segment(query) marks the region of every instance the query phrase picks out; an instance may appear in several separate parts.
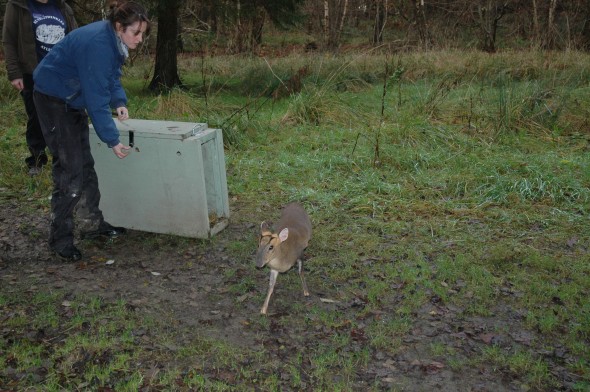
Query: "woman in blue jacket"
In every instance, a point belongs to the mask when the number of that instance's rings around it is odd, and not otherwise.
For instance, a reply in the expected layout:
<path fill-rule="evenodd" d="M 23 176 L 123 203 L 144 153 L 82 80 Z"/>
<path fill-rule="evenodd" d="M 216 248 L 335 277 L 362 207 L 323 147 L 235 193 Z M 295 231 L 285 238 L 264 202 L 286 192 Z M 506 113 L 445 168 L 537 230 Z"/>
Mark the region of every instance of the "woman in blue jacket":
<path fill-rule="evenodd" d="M 112 118 L 112 109 L 116 110 L 119 120 L 123 121 L 129 118 L 126 95 L 120 83 L 121 69 L 130 49 L 136 49 L 150 25 L 145 9 L 136 2 L 126 2 L 122 4 L 114 4 L 110 11 L 108 20 L 96 22 L 74 30 L 55 46 L 36 68 L 33 75 L 35 84 L 34 99 L 44 137 L 53 156 L 52 170 L 54 187 L 51 204 L 52 209 L 49 242 L 51 249 L 64 259 L 74 261 L 82 259 L 81 253 L 74 245 L 74 211 L 82 196 L 87 218 L 92 224 L 92 229 L 84 233 L 86 237 L 99 235 L 114 236 L 125 233 L 125 229 L 112 226 L 105 221 L 99 208 L 100 194 L 89 143 L 88 116 L 92 122 L 99 138 L 111 148 L 117 157 L 125 158 L 130 148 L 120 143 L 118 130 Z"/>

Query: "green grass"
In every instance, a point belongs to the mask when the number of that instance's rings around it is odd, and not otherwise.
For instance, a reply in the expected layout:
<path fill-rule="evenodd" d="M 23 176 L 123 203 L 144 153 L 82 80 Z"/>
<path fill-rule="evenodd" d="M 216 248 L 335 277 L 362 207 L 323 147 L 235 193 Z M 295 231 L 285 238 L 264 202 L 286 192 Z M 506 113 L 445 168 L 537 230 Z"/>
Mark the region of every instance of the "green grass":
<path fill-rule="evenodd" d="M 491 361 L 497 368 L 513 374 L 524 375 L 524 379 L 530 387 L 538 389 L 551 387 L 551 378 L 549 374 L 549 370 L 545 363 L 535 358 L 529 353 L 521 351 L 517 351 L 513 353 L 506 353 L 496 346 L 493 346 L 482 351 L 482 360 Z"/>
<path fill-rule="evenodd" d="M 274 321 L 251 314 L 243 327 L 262 338 L 274 328 L 310 329 L 323 336 L 317 344 L 260 346 L 260 355 L 221 342 L 197 338 L 177 355 L 192 359 L 191 365 L 165 368 L 150 381 L 155 387 L 181 383 L 198 390 L 231 390 L 234 385 L 264 390 L 301 389 L 314 385 L 321 390 L 353 390 L 357 374 L 374 362 L 375 352 L 394 356 L 405 350 L 404 340 L 433 304 L 452 307 L 456 320 L 486 320 L 495 333 L 507 335 L 511 327 L 534 335 L 531 346 L 516 344 L 510 350 L 500 345 L 483 345 L 478 353 L 465 353 L 441 341 L 427 341 L 424 351 L 459 374 L 472 367 L 485 367 L 502 377 L 518 379 L 525 389 L 542 390 L 560 387 L 552 368 L 556 360 L 540 353 L 562 347 L 570 356 L 562 366 L 575 376 L 575 388 L 582 390 L 590 386 L 590 308 L 587 299 L 590 288 L 588 209 L 590 198 L 590 85 L 590 55 L 579 53 L 504 52 L 493 56 L 451 51 L 388 56 L 369 52 L 342 56 L 302 55 L 270 60 L 236 57 L 182 59 L 179 67 L 187 88 L 156 97 L 144 92 L 149 64 L 141 60 L 126 69 L 123 83 L 129 92 L 131 116 L 138 118 L 199 121 L 223 128 L 230 197 L 234 206 L 233 223 L 258 225 L 262 220 L 276 219 L 278 207 L 290 201 L 301 201 L 311 215 L 314 232 L 306 263 L 308 285 L 343 304 L 358 303 L 354 311 L 341 311 L 318 302 L 295 304 L 289 296 L 300 295 L 300 282 L 295 272 L 279 276 L 280 294 L 274 296 L 270 306 L 296 313 Z M 134 346 L 133 330 L 145 321 L 127 310 L 124 302 L 106 303 L 96 298 L 72 298 L 66 313 L 63 292 L 29 298 L 31 306 L 1 290 L 0 310 L 14 312 L 5 325 L 16 330 L 13 342 L 0 341 L 0 362 L 22 371 L 49 365 L 44 389 L 52 390 L 79 385 L 116 385 L 116 390 L 136 390 L 144 383 L 147 370 L 135 364 L 148 354 L 143 346 Z M 23 134 L 24 113 L 18 96 L 1 84 L 0 159 L 2 170 L 0 201 L 17 199 L 23 207 L 48 209 L 50 174 L 29 179 L 21 165 L 26 153 Z M 269 275 L 243 276 L 243 270 L 224 270 L 229 295 L 237 297 L 251 293 Z M 277 101 L 270 98 L 270 90 L 305 65 L 310 69 L 300 92 Z M 155 234 L 137 244 L 147 251 L 184 253 L 189 242 Z M 17 335 L 28 326 L 66 331 L 62 344 L 53 346 Z M 251 258 L 255 238 L 230 239 L 225 248 L 229 258 L 242 261 Z M 150 333 L 172 341 L 175 333 L 150 320 Z M 382 103 L 385 69 L 403 70 L 390 80 Z M 283 363 L 263 358 L 274 350 L 287 359 Z M 20 387 L 34 386 L 34 379 L 26 378 Z M 262 303 L 264 293 L 246 299 Z M 33 305 L 34 315 L 25 310 Z M 205 248 L 215 241 L 199 244 Z"/>

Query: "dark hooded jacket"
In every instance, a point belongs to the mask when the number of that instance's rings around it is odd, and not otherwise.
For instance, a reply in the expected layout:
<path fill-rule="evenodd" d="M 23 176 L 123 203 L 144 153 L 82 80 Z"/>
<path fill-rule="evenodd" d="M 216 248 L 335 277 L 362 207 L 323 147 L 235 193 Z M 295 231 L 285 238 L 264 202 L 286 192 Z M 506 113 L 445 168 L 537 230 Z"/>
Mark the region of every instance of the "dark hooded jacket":
<path fill-rule="evenodd" d="M 24 74 L 32 74 L 38 63 L 36 48 L 35 38 L 32 26 L 31 14 L 28 7 L 28 0 L 8 0 L 6 7 L 3 25 L 2 37 L 7 75 L 10 81 L 17 79 L 22 78 Z M 68 32 L 74 30 L 77 26 L 72 9 L 66 4 L 64 0 L 53 0 L 63 15 L 67 24 Z"/>

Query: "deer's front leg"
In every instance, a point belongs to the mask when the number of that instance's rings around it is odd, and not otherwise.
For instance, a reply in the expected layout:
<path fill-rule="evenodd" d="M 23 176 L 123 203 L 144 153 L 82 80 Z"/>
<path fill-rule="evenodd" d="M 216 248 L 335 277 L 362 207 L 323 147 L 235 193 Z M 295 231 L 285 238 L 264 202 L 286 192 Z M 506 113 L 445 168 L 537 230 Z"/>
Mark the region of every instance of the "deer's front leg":
<path fill-rule="evenodd" d="M 266 314 L 269 303 L 270 298 L 273 292 L 277 277 L 279 273 L 278 271 L 271 269 L 269 284 L 267 295 L 262 308 L 261 309 L 261 314 Z"/>

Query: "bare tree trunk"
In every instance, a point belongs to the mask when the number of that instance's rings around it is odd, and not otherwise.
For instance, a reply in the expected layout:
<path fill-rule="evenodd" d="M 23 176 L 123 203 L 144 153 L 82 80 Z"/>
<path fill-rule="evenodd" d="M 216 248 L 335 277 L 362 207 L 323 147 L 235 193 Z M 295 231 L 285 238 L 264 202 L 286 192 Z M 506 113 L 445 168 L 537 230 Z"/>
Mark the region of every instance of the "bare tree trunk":
<path fill-rule="evenodd" d="M 348 0 L 324 0 L 324 43 L 326 48 L 330 50 L 336 50 L 339 46 L 344 24 L 348 11 Z"/>
<path fill-rule="evenodd" d="M 341 38 L 344 25 L 344 21 L 345 21 L 348 9 L 348 0 L 344 0 L 343 8 L 342 11 L 340 21 L 338 28 L 336 37 L 336 41 L 339 43 Z"/>
<path fill-rule="evenodd" d="M 416 25 L 417 27 L 421 45 L 424 49 L 428 49 L 431 45 L 431 35 L 428 29 L 425 8 L 425 0 L 415 0 L 415 6 L 414 8 Z"/>
<path fill-rule="evenodd" d="M 250 46 L 252 50 L 259 48 L 262 43 L 262 34 L 265 21 L 265 14 L 264 10 L 260 9 L 261 10 L 257 10 L 256 16 L 252 19 L 252 25 L 250 41 Z"/>
<path fill-rule="evenodd" d="M 536 48 L 540 46 L 541 38 L 538 7 L 537 2 L 536 0 L 532 0 L 533 12 L 533 44 Z"/>
<path fill-rule="evenodd" d="M 241 1 L 237 0 L 236 7 L 237 16 L 236 19 L 236 26 L 234 35 L 235 49 L 237 53 L 241 53 L 243 50 L 243 42 L 244 42 L 242 33 L 241 12 Z"/>
<path fill-rule="evenodd" d="M 387 18 L 387 10 L 388 6 L 387 4 L 387 0 L 375 0 L 375 16 L 372 41 L 372 45 L 380 45 L 383 41 L 383 33 L 385 25 Z"/>
<path fill-rule="evenodd" d="M 590 51 L 590 2 L 586 2 L 584 11 L 585 17 L 585 21 L 583 25 L 581 33 L 582 39 L 581 45 L 583 49 L 587 50 L 585 51 Z"/>
<path fill-rule="evenodd" d="M 548 12 L 547 29 L 547 34 L 545 47 L 548 49 L 554 49 L 556 46 L 556 41 L 557 29 L 555 25 L 555 14 L 557 6 L 557 0 L 550 0 L 550 4 Z"/>
<path fill-rule="evenodd" d="M 324 27 L 323 25 L 324 31 L 324 43 L 327 47 L 329 41 L 330 21 L 330 13 L 329 0 L 324 0 L 324 17 L 323 22 L 324 20 Z"/>
<path fill-rule="evenodd" d="M 159 0 L 157 9 L 158 21 L 155 68 L 154 75 L 149 87 L 153 91 L 160 91 L 167 90 L 182 84 L 178 75 L 177 58 L 177 49 L 178 19 L 181 0 Z"/>
<path fill-rule="evenodd" d="M 498 25 L 500 20 L 505 14 L 507 10 L 508 0 L 500 3 L 495 0 L 480 0 L 477 6 L 478 22 L 482 33 L 481 42 L 481 47 L 484 52 L 493 53 L 496 51 L 496 38 Z"/>

